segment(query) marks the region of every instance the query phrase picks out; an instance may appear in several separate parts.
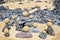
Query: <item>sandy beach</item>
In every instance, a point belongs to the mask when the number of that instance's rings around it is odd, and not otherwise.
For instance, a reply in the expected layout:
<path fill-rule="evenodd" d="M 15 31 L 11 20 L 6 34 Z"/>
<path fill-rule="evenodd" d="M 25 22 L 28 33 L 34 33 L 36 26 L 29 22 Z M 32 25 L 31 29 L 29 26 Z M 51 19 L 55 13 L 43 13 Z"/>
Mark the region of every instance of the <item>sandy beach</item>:
<path fill-rule="evenodd" d="M 1 4 L 6 7 L 7 6 L 9 6 L 9 9 L 22 8 L 23 9 L 27 8 L 25 9 L 31 9 L 31 7 L 34 7 L 36 5 L 40 7 L 42 9 L 43 9 L 47 8 L 51 10 L 55 8 L 54 7 L 53 4 L 51 4 L 43 2 L 39 2 L 37 3 L 33 2 L 27 3 L 26 1 L 24 2 L 22 3 L 24 4 L 19 4 L 19 2 L 9 3 Z M 16 31 L 16 27 L 14 25 L 10 31 L 10 37 L 5 37 L 3 32 L 2 31 L 3 28 L 5 24 L 2 20 L 2 22 L 0 22 L 0 40 L 41 40 L 43 39 L 39 38 L 39 33 L 30 33 L 34 36 L 31 38 L 17 38 L 15 37 L 16 33 L 19 33 L 21 31 Z M 52 36 L 48 35 L 45 40 L 60 40 L 60 26 L 56 25 L 53 25 L 52 27 L 54 30 L 56 35 L 54 36 Z M 38 24 L 38 28 L 41 29 L 39 30 L 43 32 L 44 30 L 45 28 L 46 30 L 47 26 L 46 24 Z"/>
<path fill-rule="evenodd" d="M 15 27 L 14 25 L 10 31 L 10 37 L 6 38 L 6 36 L 5 38 L 2 32 L 2 29 L 5 24 L 3 23 L 5 22 L 0 22 L 0 40 L 41 40 L 43 39 L 39 38 L 39 33 L 30 33 L 34 36 L 31 38 L 17 38 L 15 37 L 16 33 L 19 33 L 19 31 L 17 31 L 16 32 Z M 46 40 L 59 40 L 60 38 L 60 27 L 56 25 L 54 25 L 52 26 L 55 32 L 56 36 L 51 36 L 49 34 L 46 38 Z M 43 30 L 47 28 L 46 24 L 40 24 L 38 25 L 41 31 L 45 31 Z M 2 24 L 2 25 L 1 26 L 1 24 Z"/>

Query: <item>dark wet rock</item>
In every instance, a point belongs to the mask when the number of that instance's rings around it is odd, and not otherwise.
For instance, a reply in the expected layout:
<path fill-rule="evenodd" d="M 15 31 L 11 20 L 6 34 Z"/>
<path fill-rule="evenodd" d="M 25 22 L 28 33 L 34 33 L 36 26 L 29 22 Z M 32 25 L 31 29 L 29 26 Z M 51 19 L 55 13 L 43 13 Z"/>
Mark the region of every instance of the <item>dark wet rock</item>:
<path fill-rule="evenodd" d="M 6 2 L 4 0 L 0 0 L 0 4 L 4 4 Z"/>
<path fill-rule="evenodd" d="M 54 3 L 54 4 L 56 8 L 60 8 L 60 0 L 55 0 Z"/>
<path fill-rule="evenodd" d="M 47 35 L 46 33 L 41 32 L 40 31 L 39 36 L 41 39 L 46 39 Z"/>
<path fill-rule="evenodd" d="M 0 11 L 6 10 L 8 9 L 3 6 L 0 6 Z"/>
<path fill-rule="evenodd" d="M 6 37 L 9 37 L 10 35 L 10 33 L 4 33 L 5 38 Z"/>
<path fill-rule="evenodd" d="M 14 26 L 12 25 L 16 22 L 15 21 L 14 19 L 10 19 L 9 25 L 12 26 Z"/>
<path fill-rule="evenodd" d="M 7 24 L 3 27 L 2 31 L 3 33 L 5 29 L 11 30 L 10 29 L 10 28 L 8 24 Z"/>
<path fill-rule="evenodd" d="M 55 36 L 55 33 L 52 27 L 48 27 L 46 31 L 47 33 L 48 34 L 54 36 Z"/>
<path fill-rule="evenodd" d="M 24 24 L 28 21 L 23 20 L 19 20 L 16 25 L 16 30 L 19 31 L 26 25 Z"/>

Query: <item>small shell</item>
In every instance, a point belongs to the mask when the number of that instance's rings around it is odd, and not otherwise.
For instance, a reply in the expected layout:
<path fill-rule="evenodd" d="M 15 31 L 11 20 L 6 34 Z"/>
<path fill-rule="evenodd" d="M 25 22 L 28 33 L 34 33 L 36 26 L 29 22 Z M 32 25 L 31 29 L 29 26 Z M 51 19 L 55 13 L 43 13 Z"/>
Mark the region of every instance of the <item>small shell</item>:
<path fill-rule="evenodd" d="M 51 22 L 47 22 L 47 26 L 52 26 L 52 23 Z"/>
<path fill-rule="evenodd" d="M 17 16 L 13 15 L 12 18 L 15 19 L 16 17 Z"/>
<path fill-rule="evenodd" d="M 33 17 L 33 15 L 30 15 L 29 18 L 32 19 Z"/>
<path fill-rule="evenodd" d="M 6 23 L 9 23 L 10 20 L 7 18 L 3 21 Z"/>
<path fill-rule="evenodd" d="M 37 28 L 38 24 L 39 23 L 34 22 L 36 23 L 33 23 L 33 27 L 36 28 Z"/>
<path fill-rule="evenodd" d="M 24 26 L 23 30 L 24 32 L 28 32 L 29 31 L 29 27 L 28 26 Z"/>
<path fill-rule="evenodd" d="M 49 19 L 48 18 L 48 22 L 51 22 L 53 20 Z"/>
<path fill-rule="evenodd" d="M 26 12 L 23 12 L 22 14 L 23 16 L 27 16 L 30 15 Z"/>

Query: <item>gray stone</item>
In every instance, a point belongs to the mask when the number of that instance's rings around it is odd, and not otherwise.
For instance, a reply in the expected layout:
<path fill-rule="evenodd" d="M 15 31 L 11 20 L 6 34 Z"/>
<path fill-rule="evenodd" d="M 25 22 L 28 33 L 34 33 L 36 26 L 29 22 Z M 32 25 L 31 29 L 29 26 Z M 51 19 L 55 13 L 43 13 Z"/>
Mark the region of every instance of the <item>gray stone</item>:
<path fill-rule="evenodd" d="M 16 22 L 15 21 L 14 19 L 10 19 L 9 25 L 12 26 L 14 26 L 12 25 Z"/>
<path fill-rule="evenodd" d="M 32 22 L 28 22 L 24 25 L 26 25 L 30 27 L 32 27 L 33 22 L 32 24 Z"/>
<path fill-rule="evenodd" d="M 46 31 L 49 35 L 55 36 L 55 33 L 52 27 L 48 27 Z"/>
<path fill-rule="evenodd" d="M 29 31 L 32 32 L 36 33 L 40 32 L 39 28 L 37 28 L 29 27 Z"/>
<path fill-rule="evenodd" d="M 16 33 L 16 38 L 32 38 L 32 34 L 31 34 L 28 32 L 22 32 L 17 34 Z"/>
<path fill-rule="evenodd" d="M 17 31 L 21 31 L 22 30 L 22 26 L 18 24 L 16 24 L 16 29 Z"/>
<path fill-rule="evenodd" d="M 47 35 L 46 33 L 41 32 L 40 31 L 39 36 L 41 39 L 46 39 Z"/>

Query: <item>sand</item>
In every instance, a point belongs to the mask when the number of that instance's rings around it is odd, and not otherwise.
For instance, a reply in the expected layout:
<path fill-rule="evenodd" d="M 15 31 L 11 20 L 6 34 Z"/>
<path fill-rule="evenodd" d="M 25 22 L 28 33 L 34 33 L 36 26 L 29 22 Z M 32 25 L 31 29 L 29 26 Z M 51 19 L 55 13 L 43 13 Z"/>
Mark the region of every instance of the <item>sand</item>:
<path fill-rule="evenodd" d="M 38 6 L 42 9 L 44 9 L 48 8 L 50 10 L 54 9 L 55 6 L 53 6 L 53 2 L 51 3 L 47 3 L 43 1 L 41 2 L 37 2 L 37 3 L 34 1 L 32 1 L 28 3 L 27 1 L 23 1 L 23 4 L 19 4 L 19 2 L 15 2 L 9 3 L 9 2 L 1 5 L 5 6 L 9 6 L 9 9 L 22 8 L 23 9 L 27 8 L 25 9 L 31 9 L 31 7 L 33 7 L 37 5 Z"/>
<path fill-rule="evenodd" d="M 1 31 L 3 30 L 1 30 L 3 27 L 4 24 L 5 26 L 4 22 L 0 22 L 0 40 L 43 40 L 37 36 L 39 36 L 39 33 L 30 33 L 34 36 L 31 38 L 17 38 L 15 37 L 16 33 L 18 33 L 20 32 L 15 30 L 16 27 L 14 25 L 10 31 L 11 35 L 10 33 L 10 37 L 6 38 L 6 36 L 5 38 L 2 32 Z M 60 38 L 60 27 L 56 25 L 54 25 L 52 26 L 56 34 L 56 36 L 52 36 L 48 35 L 46 38 L 46 40 L 59 40 Z M 47 28 L 46 24 L 40 24 L 39 23 L 38 28 L 40 28 L 41 31 L 45 31 L 43 30 Z"/>

